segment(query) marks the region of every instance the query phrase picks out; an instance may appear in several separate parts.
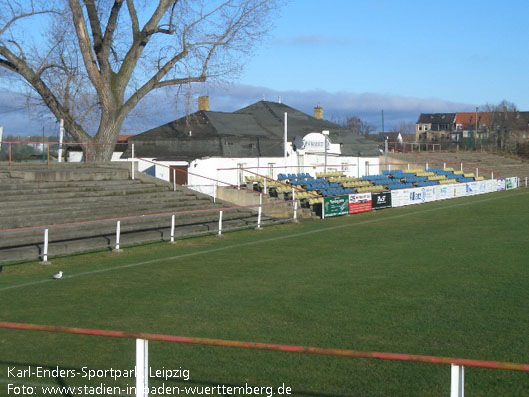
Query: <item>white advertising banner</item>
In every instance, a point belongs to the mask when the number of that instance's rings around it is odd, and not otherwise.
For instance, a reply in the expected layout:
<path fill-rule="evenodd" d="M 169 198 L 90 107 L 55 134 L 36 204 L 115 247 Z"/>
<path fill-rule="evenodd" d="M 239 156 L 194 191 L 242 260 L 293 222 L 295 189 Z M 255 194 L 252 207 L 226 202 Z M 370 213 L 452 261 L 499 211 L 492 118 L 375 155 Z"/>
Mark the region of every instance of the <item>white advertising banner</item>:
<path fill-rule="evenodd" d="M 474 182 L 453 184 L 447 185 L 438 185 L 425 187 L 406 189 L 391 190 L 391 197 L 392 207 L 397 207 L 447 199 L 463 197 L 493 192 L 497 191 L 498 187 L 498 181 L 494 180 L 486 180 Z"/>
<path fill-rule="evenodd" d="M 487 193 L 496 192 L 497 190 L 497 180 L 495 179 L 490 179 L 492 180 L 487 180 L 485 181 L 486 187 L 486 191 Z"/>

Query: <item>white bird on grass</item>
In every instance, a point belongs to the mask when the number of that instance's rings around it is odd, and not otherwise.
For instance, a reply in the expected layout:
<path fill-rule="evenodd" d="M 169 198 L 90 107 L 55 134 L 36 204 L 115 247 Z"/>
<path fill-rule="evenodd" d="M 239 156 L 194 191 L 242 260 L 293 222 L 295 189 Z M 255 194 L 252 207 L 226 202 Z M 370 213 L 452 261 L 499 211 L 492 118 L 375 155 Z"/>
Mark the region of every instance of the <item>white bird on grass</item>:
<path fill-rule="evenodd" d="M 59 271 L 59 273 L 53 275 L 52 278 L 56 280 L 61 279 L 63 275 L 63 272 L 61 271 Z"/>

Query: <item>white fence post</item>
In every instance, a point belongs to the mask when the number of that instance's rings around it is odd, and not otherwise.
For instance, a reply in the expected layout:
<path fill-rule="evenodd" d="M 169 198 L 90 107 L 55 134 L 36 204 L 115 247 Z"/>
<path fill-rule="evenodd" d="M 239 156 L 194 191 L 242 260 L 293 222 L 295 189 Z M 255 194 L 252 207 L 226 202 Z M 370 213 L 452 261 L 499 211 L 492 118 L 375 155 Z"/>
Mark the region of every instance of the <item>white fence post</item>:
<path fill-rule="evenodd" d="M 262 194 L 259 194 L 259 205 L 258 214 L 257 229 L 261 229 L 261 225 L 262 207 Z"/>
<path fill-rule="evenodd" d="M 135 156 L 134 147 L 134 143 L 132 143 L 132 149 L 131 147 L 132 153 L 132 160 L 131 162 L 132 166 L 132 170 L 131 175 L 133 181 L 135 178 L 135 166 L 134 168 L 135 159 L 134 161 Z"/>
<path fill-rule="evenodd" d="M 427 161 L 425 170 L 427 170 L 429 167 L 429 165 Z"/>
<path fill-rule="evenodd" d="M 175 227 L 175 215 L 173 214 L 171 218 L 171 224 L 170 241 L 172 243 L 174 243 Z"/>
<path fill-rule="evenodd" d="M 44 242 L 43 247 L 42 264 L 48 264 L 48 229 L 45 229 L 44 232 Z"/>
<path fill-rule="evenodd" d="M 461 162 L 460 165 L 460 171 L 463 171 L 463 162 Z"/>
<path fill-rule="evenodd" d="M 479 177 L 479 169 L 480 168 L 476 167 L 476 177 Z"/>
<path fill-rule="evenodd" d="M 446 163 L 443 163 L 443 169 L 446 169 Z"/>
<path fill-rule="evenodd" d="M 176 171 L 173 167 L 172 169 L 173 177 L 173 191 L 176 191 Z"/>
<path fill-rule="evenodd" d="M 222 236 L 222 226 L 223 210 L 219 211 L 219 218 L 218 231 L 218 235 L 219 237 Z"/>
<path fill-rule="evenodd" d="M 494 174 L 495 173 L 491 172 L 491 179 L 494 179 Z"/>
<path fill-rule="evenodd" d="M 297 221 L 297 202 L 295 198 L 295 191 L 293 187 L 292 190 L 292 199 L 294 202 L 294 207 L 293 220 L 296 221 Z"/>
<path fill-rule="evenodd" d="M 116 230 L 116 240 L 114 252 L 120 252 L 120 221 L 117 221 Z"/>
<path fill-rule="evenodd" d="M 58 161 L 59 163 L 62 162 L 63 147 L 64 129 L 64 120 L 62 119 L 60 119 L 59 130 L 59 140 L 58 157 Z"/>
<path fill-rule="evenodd" d="M 407 163 L 407 169 L 410 170 L 410 163 Z"/>
<path fill-rule="evenodd" d="M 450 397 L 464 397 L 464 367 L 452 364 L 451 367 L 451 392 Z"/>
<path fill-rule="evenodd" d="M 268 178 L 264 177 L 264 194 L 267 194 L 267 179 Z"/>
<path fill-rule="evenodd" d="M 526 175 L 525 180 L 525 187 L 528 187 L 528 178 Z"/>
<path fill-rule="evenodd" d="M 147 397 L 149 393 L 148 392 L 148 381 L 149 377 L 148 360 L 148 340 L 140 339 L 136 339 L 136 397 Z"/>

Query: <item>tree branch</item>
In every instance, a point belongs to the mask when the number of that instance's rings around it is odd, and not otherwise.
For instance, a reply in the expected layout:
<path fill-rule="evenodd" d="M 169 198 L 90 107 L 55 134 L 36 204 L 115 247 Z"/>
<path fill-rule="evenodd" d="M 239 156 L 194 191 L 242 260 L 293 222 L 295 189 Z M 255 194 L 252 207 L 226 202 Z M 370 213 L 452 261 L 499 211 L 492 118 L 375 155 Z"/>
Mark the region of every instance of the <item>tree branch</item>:
<path fill-rule="evenodd" d="M 2 59 L 0 59 L 0 67 L 7 69 L 13 72 L 18 73 L 18 71 L 15 65 L 12 63 L 6 60 Z"/>
<path fill-rule="evenodd" d="M 154 89 L 155 89 L 157 84 L 159 84 L 160 80 L 166 76 L 166 75 L 177 62 L 184 58 L 188 54 L 187 51 L 183 51 L 175 56 L 170 60 L 153 76 L 141 87 L 137 90 L 135 94 L 128 99 L 124 104 L 121 111 L 127 114 L 131 111 L 136 104 L 146 95 Z M 204 79 L 205 82 L 205 76 Z"/>
<path fill-rule="evenodd" d="M 162 88 L 162 87 L 175 85 L 179 85 L 191 83 L 196 82 L 205 82 L 206 80 L 206 75 L 202 75 L 198 77 L 189 77 L 185 78 L 173 79 L 161 81 L 155 84 L 153 88 L 154 89 Z"/>
<path fill-rule="evenodd" d="M 18 20 L 28 17 L 35 16 L 35 15 L 51 13 L 56 13 L 55 11 L 51 10 L 46 10 L 42 11 L 36 11 L 28 13 L 24 13 L 19 15 L 16 15 L 7 22 L 5 26 L 0 29 L 0 35 L 1 35 L 14 23 Z"/>
<path fill-rule="evenodd" d="M 133 39 L 134 41 L 139 33 L 139 22 L 133 0 L 126 0 L 129 13 L 131 20 L 131 22 L 132 34 Z"/>
<path fill-rule="evenodd" d="M 111 47 L 113 35 L 116 28 L 117 24 L 118 17 L 124 0 L 116 0 L 113 6 L 107 23 L 102 45 L 101 51 L 107 60 L 110 52 L 109 51 Z"/>
<path fill-rule="evenodd" d="M 7 59 L 5 60 L 0 60 L 0 66 L 6 67 L 20 75 L 25 80 L 35 89 L 46 105 L 58 120 L 63 118 L 68 128 L 74 135 L 77 140 L 87 142 L 91 140 L 90 136 L 86 134 L 80 125 L 76 123 L 72 116 L 61 104 L 57 98 L 53 93 L 33 70 L 19 58 L 15 55 L 5 46 L 0 46 L 0 54 Z"/>
<path fill-rule="evenodd" d="M 142 31 L 137 34 L 131 46 L 124 59 L 118 74 L 119 85 L 124 89 L 128 83 L 131 77 L 135 67 L 145 47 L 154 33 L 156 33 L 156 29 L 161 19 L 174 0 L 160 0 L 158 6 L 149 20 L 144 27 Z"/>
<path fill-rule="evenodd" d="M 101 78 L 91 47 L 87 29 L 84 19 L 82 10 L 80 5 L 79 0 L 69 0 L 69 3 L 72 14 L 77 37 L 83 60 L 89 78 L 100 97 L 103 101 L 105 96 L 102 89 Z"/>

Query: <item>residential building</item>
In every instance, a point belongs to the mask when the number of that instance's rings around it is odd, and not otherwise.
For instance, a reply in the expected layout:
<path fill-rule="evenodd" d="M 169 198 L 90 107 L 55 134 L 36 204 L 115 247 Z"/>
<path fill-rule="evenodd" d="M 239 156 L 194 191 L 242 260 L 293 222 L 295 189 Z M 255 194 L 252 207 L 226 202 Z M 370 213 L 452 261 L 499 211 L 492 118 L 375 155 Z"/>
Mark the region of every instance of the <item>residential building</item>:
<path fill-rule="evenodd" d="M 417 142 L 433 142 L 438 143 L 450 141 L 450 133 L 454 128 L 456 113 L 421 113 L 421 114 L 416 124 L 415 138 Z"/>

